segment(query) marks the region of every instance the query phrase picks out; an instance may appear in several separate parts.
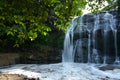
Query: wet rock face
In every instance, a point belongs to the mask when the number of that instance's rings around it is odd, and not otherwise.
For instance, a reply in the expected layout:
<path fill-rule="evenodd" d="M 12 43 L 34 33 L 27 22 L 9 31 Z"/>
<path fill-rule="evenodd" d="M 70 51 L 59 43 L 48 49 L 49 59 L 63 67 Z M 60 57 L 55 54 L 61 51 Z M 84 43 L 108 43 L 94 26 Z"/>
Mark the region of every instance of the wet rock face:
<path fill-rule="evenodd" d="M 42 64 L 55 63 L 61 62 L 62 59 L 60 58 L 62 58 L 61 53 L 62 53 L 61 50 L 60 50 L 56 48 L 46 48 L 42 49 L 40 52 L 28 53 L 22 53 L 20 59 L 20 63 L 27 64 Z"/>
<path fill-rule="evenodd" d="M 90 23 L 90 24 L 94 22 L 95 18 L 94 20 L 94 15 L 90 14 L 87 14 L 83 16 L 83 23 L 85 24 L 86 23 Z"/>
<path fill-rule="evenodd" d="M 99 67 L 98 66 L 99 69 L 104 71 L 109 70 L 120 69 L 120 66 L 116 65 L 107 65 Z"/>
<path fill-rule="evenodd" d="M 96 62 L 96 58 L 99 63 L 104 63 L 104 56 L 106 56 L 106 60 L 105 62 L 109 64 L 114 63 L 116 57 L 115 44 L 115 39 L 113 29 L 116 29 L 117 31 L 117 55 L 120 59 L 120 41 L 119 43 L 120 37 L 120 31 L 119 26 L 120 28 L 118 21 L 119 23 L 118 17 L 120 17 L 116 14 L 118 14 L 117 11 L 113 10 L 115 11 L 104 12 L 95 14 L 96 15 L 88 14 L 87 14 L 81 17 L 78 17 L 77 24 L 79 25 L 76 25 L 74 31 L 74 35 L 73 39 L 75 52 L 75 62 L 86 62 L 88 61 L 88 57 L 91 59 L 91 63 L 95 63 Z M 78 44 L 79 42 L 81 46 L 78 46 Z M 88 56 L 88 52 L 90 55 Z M 90 43 L 89 41 L 90 38 Z M 75 48 L 78 47 L 80 48 Z M 93 51 L 95 50 L 96 52 Z M 89 52 L 88 50 L 89 48 Z"/>

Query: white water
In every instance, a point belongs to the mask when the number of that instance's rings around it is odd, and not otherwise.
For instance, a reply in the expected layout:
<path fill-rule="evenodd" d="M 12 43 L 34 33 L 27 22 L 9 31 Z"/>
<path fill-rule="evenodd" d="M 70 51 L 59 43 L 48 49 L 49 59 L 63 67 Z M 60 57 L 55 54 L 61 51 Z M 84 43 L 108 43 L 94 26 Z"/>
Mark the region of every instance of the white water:
<path fill-rule="evenodd" d="M 107 55 L 110 55 L 108 53 L 108 49 L 106 48 L 108 48 L 107 44 L 108 38 L 107 40 L 108 36 L 107 38 L 108 34 L 108 31 L 112 30 L 111 29 L 111 27 L 110 27 L 112 24 L 111 20 L 112 21 L 113 21 L 112 17 L 114 17 L 112 15 L 107 12 L 106 12 L 104 16 L 104 22 L 105 20 L 104 24 L 105 22 L 104 29 L 104 59 L 103 64 L 106 64 L 107 59 Z"/>
<path fill-rule="evenodd" d="M 107 41 L 107 31 L 104 30 L 104 55 L 103 60 L 103 64 L 106 64 L 107 58 L 107 43 L 106 45 Z"/>
<path fill-rule="evenodd" d="M 120 62 L 118 55 L 117 44 L 117 32 L 116 19 L 114 19 L 113 15 L 110 20 L 111 24 L 112 22 L 111 26 L 110 26 L 113 32 L 114 38 L 114 42 L 115 54 L 115 58 L 116 56 L 115 60 L 115 64 L 119 64 Z"/>
<path fill-rule="evenodd" d="M 103 71 L 99 70 L 97 66 L 99 65 L 92 64 L 88 64 L 72 63 L 59 63 L 57 64 L 49 64 L 45 65 L 31 64 L 23 64 L 13 65 L 12 67 L 3 69 L 0 69 L 0 73 L 1 71 L 4 75 L 5 73 L 10 74 L 21 74 L 25 75 L 30 78 L 39 78 L 41 80 L 119 80 L 120 78 L 120 69 L 116 69 Z"/>
<path fill-rule="evenodd" d="M 80 25 L 79 30 L 79 35 L 80 39 L 79 39 L 77 44 L 76 45 L 78 46 L 77 49 L 78 52 L 77 52 L 80 58 L 78 61 L 80 61 L 82 64 L 84 62 L 83 55 L 82 45 L 83 47 L 82 42 L 83 44 L 82 39 L 83 26 L 83 17 L 80 17 L 80 23 L 79 27 Z M 75 53 L 74 52 L 74 54 L 75 54 Z"/>
<path fill-rule="evenodd" d="M 110 30 L 112 30 L 113 31 L 114 41 L 115 55 L 115 64 L 119 64 L 120 63 L 117 50 L 117 32 L 116 19 L 114 19 L 114 16 L 110 14 L 109 14 L 107 11 L 104 17 L 104 18 L 107 22 L 106 21 L 106 26 L 104 30 L 105 30 L 104 33 L 105 31 L 105 41 L 107 41 L 106 39 L 107 39 L 106 35 L 107 37 L 107 31 Z M 107 46 L 104 47 L 107 48 Z M 112 29 L 110 29 L 110 28 L 111 28 Z M 106 43 L 107 42 L 105 42 L 105 43 Z"/>
<path fill-rule="evenodd" d="M 88 63 L 91 63 L 92 62 L 91 57 L 91 34 L 93 29 L 93 25 L 87 22 L 87 25 L 85 26 L 88 32 Z"/>
<path fill-rule="evenodd" d="M 88 63 L 91 63 L 91 52 L 90 48 L 91 44 L 91 40 L 90 37 L 91 39 L 90 35 L 90 31 L 88 34 Z"/>
<path fill-rule="evenodd" d="M 96 48 L 96 31 L 100 29 L 99 24 L 99 15 L 95 15 L 94 18 L 95 16 L 95 23 L 94 28 L 92 34 L 93 34 L 92 37 L 93 47 L 92 54 L 93 52 L 92 57 L 93 58 L 92 62 L 94 62 L 98 64 L 99 62 L 99 57 L 98 52 Z"/>
<path fill-rule="evenodd" d="M 72 24 L 72 25 L 66 33 L 65 38 L 64 44 L 64 48 L 62 58 L 63 58 L 63 62 L 74 62 L 74 58 L 73 49 L 73 31 L 75 27 L 77 24 L 77 23 L 76 19 L 73 19 Z"/>
<path fill-rule="evenodd" d="M 115 60 L 115 64 L 120 64 L 120 61 L 118 56 L 117 45 L 117 30 L 113 30 L 114 36 L 114 40 L 115 52 L 115 58 L 116 56 Z"/>
<path fill-rule="evenodd" d="M 98 52 L 96 48 L 97 44 L 96 46 L 96 37 L 97 39 L 96 33 L 97 35 L 96 31 L 101 29 L 99 25 L 100 25 L 100 23 L 99 18 L 100 20 L 99 15 L 96 15 L 94 16 L 95 20 L 94 28 L 92 32 L 92 39 L 93 45 L 92 58 L 94 59 L 91 61 L 97 64 L 99 63 L 99 56 Z"/>

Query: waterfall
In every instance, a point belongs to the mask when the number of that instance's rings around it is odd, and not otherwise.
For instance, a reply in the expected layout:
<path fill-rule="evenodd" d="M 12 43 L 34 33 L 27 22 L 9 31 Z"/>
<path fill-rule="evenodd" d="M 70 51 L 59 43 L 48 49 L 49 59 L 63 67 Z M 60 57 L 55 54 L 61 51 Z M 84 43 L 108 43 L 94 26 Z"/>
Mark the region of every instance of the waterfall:
<path fill-rule="evenodd" d="M 104 30 L 104 52 L 103 63 L 106 64 L 107 54 L 107 43 L 106 45 L 107 41 L 107 32 L 108 31 Z"/>
<path fill-rule="evenodd" d="M 86 14 L 86 15 L 79 17 L 76 18 L 72 20 L 72 23 L 70 27 L 67 31 L 65 37 L 64 44 L 64 48 L 62 56 L 63 62 L 76 62 L 95 63 L 99 64 L 98 63 L 108 64 L 107 63 L 115 63 L 119 64 L 120 63 L 119 59 L 117 43 L 117 29 L 116 20 L 115 16 L 111 13 L 107 12 L 102 12 L 104 13 L 99 13 L 94 15 L 90 14 Z M 112 33 L 113 35 L 114 41 L 114 45 L 110 44 L 111 39 L 110 37 Z M 111 53 L 111 49 L 115 50 L 113 52 L 115 53 Z M 112 60 L 111 58 L 112 56 Z M 114 58 L 114 62 L 113 61 Z M 114 55 L 116 56 L 113 56 Z"/>
<path fill-rule="evenodd" d="M 114 40 L 115 52 L 115 64 L 119 64 L 120 63 L 117 50 L 117 30 L 113 30 L 114 36 Z"/>
<path fill-rule="evenodd" d="M 108 38 L 107 40 L 108 32 L 108 31 L 112 30 L 111 29 L 110 25 L 112 25 L 111 21 L 112 17 L 112 15 L 107 12 L 106 12 L 104 16 L 104 59 L 103 63 L 106 64 L 107 57 L 108 53 L 108 49 L 106 48 L 108 48 L 107 43 Z"/>
<path fill-rule="evenodd" d="M 91 49 L 90 51 L 91 45 L 91 33 L 93 26 L 90 24 L 88 22 L 86 28 L 88 32 L 88 63 L 91 63 Z"/>
<path fill-rule="evenodd" d="M 72 24 L 70 28 L 67 30 L 64 42 L 64 48 L 62 58 L 63 58 L 63 62 L 74 62 L 74 58 L 73 49 L 73 35 L 74 37 L 73 33 L 74 29 L 77 24 L 76 18 L 72 20 Z"/>
<path fill-rule="evenodd" d="M 88 34 L 88 63 L 92 62 L 91 61 L 91 54 L 90 51 L 91 53 L 90 49 L 91 41 L 90 37 L 91 39 L 90 35 L 90 31 Z"/>
<path fill-rule="evenodd" d="M 79 27 L 80 25 L 79 30 L 79 35 L 80 39 L 79 39 L 77 44 L 76 45 L 80 47 L 77 47 L 78 53 L 80 59 L 76 60 L 79 61 L 81 61 L 83 63 L 84 62 L 83 57 L 82 42 L 82 38 L 83 26 L 83 17 L 80 17 L 80 23 Z"/>
<path fill-rule="evenodd" d="M 96 48 L 97 44 L 96 46 L 96 39 L 97 35 L 96 37 L 96 31 L 100 29 L 99 22 L 99 15 L 96 15 L 94 16 L 95 20 L 94 28 L 92 34 L 93 34 L 92 39 L 93 45 L 93 49 L 92 60 L 93 58 L 92 62 L 94 62 L 98 64 L 99 62 L 99 57 L 98 52 Z"/>
<path fill-rule="evenodd" d="M 120 63 L 118 55 L 117 44 L 117 27 L 116 23 L 117 25 L 116 20 L 113 15 L 112 17 L 111 15 L 111 20 L 110 18 L 111 25 L 110 26 L 113 32 L 114 38 L 114 42 L 115 54 L 115 64 L 119 64 Z"/>

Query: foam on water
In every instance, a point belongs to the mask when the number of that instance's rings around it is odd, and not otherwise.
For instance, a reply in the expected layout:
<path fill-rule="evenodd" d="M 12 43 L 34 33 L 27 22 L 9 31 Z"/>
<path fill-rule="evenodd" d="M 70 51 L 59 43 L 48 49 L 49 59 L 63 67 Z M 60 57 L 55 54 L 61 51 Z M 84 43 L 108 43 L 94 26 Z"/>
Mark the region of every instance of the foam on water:
<path fill-rule="evenodd" d="M 22 74 L 27 76 L 31 78 L 31 77 L 38 78 L 41 80 L 98 80 L 105 79 L 106 77 L 110 79 L 108 80 L 119 80 L 120 78 L 120 69 L 116 69 L 112 70 L 104 71 L 99 70 L 97 66 L 99 65 L 92 64 L 72 63 L 59 63 L 57 64 L 51 64 L 45 65 L 31 64 L 19 65 L 15 65 L 9 68 L 4 69 L 0 69 L 0 72 L 4 73 L 13 74 Z"/>

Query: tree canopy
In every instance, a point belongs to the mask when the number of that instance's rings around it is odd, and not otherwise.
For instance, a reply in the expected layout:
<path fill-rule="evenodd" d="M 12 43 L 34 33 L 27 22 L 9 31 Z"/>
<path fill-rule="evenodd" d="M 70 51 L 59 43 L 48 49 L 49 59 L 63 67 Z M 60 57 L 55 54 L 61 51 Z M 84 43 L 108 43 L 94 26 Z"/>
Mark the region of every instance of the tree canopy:
<path fill-rule="evenodd" d="M 75 16 L 82 15 L 82 10 L 85 9 L 86 5 L 89 5 L 90 9 L 93 13 L 98 12 L 101 10 L 98 9 L 102 7 L 100 6 L 105 4 L 102 3 L 105 1 L 107 1 L 109 5 L 108 6 L 103 8 L 101 11 L 103 10 L 112 9 L 110 8 L 115 8 L 117 0 L 114 4 L 112 0 L 94 0 L 94 3 L 93 0 L 0 0 L 0 39 L 0 45 L 3 45 L 0 47 L 7 46 L 18 47 L 23 44 L 27 41 L 31 42 L 36 40 L 45 41 L 47 36 L 51 34 L 50 33 L 61 30 L 65 30 L 69 24 L 70 20 Z M 99 3 L 100 5 L 98 5 Z"/>

